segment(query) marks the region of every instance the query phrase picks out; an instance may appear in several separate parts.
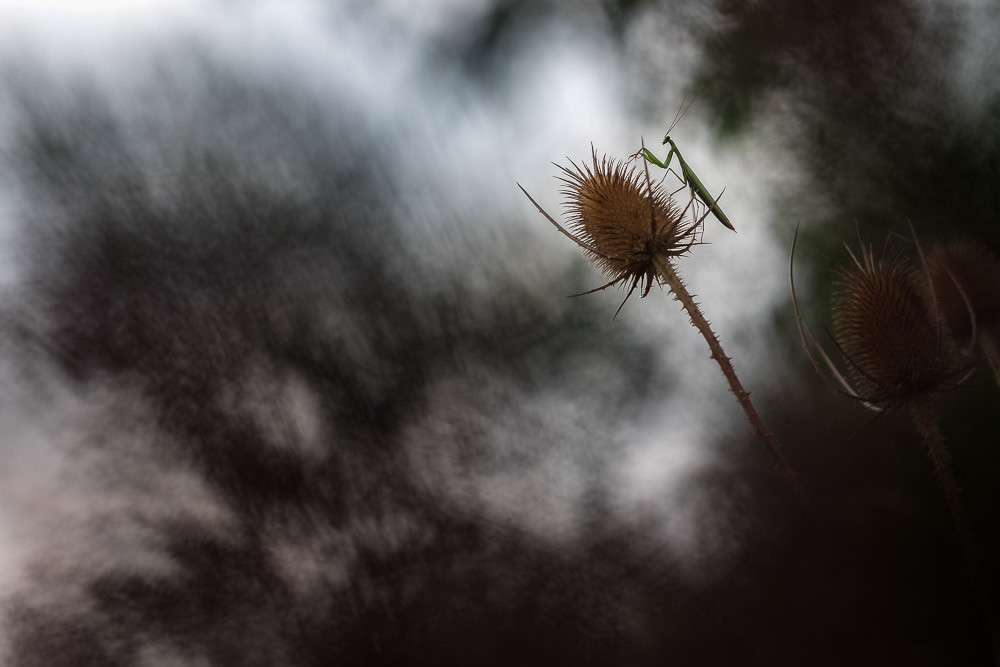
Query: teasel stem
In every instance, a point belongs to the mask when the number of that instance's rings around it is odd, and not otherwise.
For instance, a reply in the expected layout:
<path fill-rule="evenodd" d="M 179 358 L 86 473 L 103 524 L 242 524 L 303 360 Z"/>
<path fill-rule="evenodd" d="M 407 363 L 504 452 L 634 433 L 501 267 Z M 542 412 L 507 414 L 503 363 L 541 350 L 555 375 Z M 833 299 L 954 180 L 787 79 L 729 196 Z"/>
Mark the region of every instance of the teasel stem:
<path fill-rule="evenodd" d="M 973 535 L 961 491 L 952 469 L 951 458 L 940 430 L 929 397 L 920 397 L 912 400 L 910 406 L 912 416 L 934 466 L 940 486 L 947 502 L 956 534 L 966 562 L 966 568 L 971 586 L 979 604 L 985 626 L 990 638 L 995 666 L 1000 664 L 1000 630 L 988 593 L 987 580 L 980 552 Z"/>
<path fill-rule="evenodd" d="M 653 256 L 653 265 L 659 276 L 667 285 L 675 298 L 689 315 L 692 324 L 701 334 L 706 341 L 711 351 L 710 357 L 717 362 L 729 385 L 731 391 L 744 411 L 757 436 L 761 439 L 773 462 L 788 484 L 806 507 L 812 509 L 812 504 L 797 475 L 784 456 L 781 445 L 777 437 L 768 430 L 750 399 L 750 393 L 745 390 L 736 373 L 730 359 L 725 353 L 722 345 L 674 267 L 666 256 Z"/>

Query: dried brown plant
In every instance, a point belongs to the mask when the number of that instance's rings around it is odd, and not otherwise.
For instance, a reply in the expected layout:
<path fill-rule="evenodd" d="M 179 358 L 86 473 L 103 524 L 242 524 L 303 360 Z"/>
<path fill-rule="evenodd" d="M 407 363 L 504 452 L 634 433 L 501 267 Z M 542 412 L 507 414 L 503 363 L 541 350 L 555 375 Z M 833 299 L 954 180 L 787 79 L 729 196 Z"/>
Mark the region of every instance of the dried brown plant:
<path fill-rule="evenodd" d="M 581 168 L 572 162 L 573 170 L 557 165 L 563 172 L 564 194 L 572 232 L 555 220 L 518 184 L 530 201 L 559 231 L 579 245 L 610 280 L 604 285 L 582 294 L 587 294 L 615 286 L 628 286 L 628 293 L 615 315 L 636 289 L 643 284 L 642 297 L 648 295 L 654 281 L 666 286 L 688 314 L 692 324 L 704 337 L 731 390 L 779 471 L 803 501 L 808 501 L 796 474 L 785 458 L 779 441 L 764 425 L 713 330 L 673 265 L 673 260 L 688 253 L 697 242 L 697 232 L 711 208 L 699 215 L 694 195 L 681 210 L 659 184 L 654 184 L 649 177 L 648 164 L 644 161 L 644 172 L 639 173 L 627 162 L 604 158 L 599 162 L 592 147 L 592 166 Z"/>
<path fill-rule="evenodd" d="M 902 406 L 913 400 L 953 388 L 962 381 L 969 370 L 959 359 L 952 339 L 940 324 L 940 304 L 928 279 L 926 265 L 921 272 L 907 259 L 897 254 L 887 254 L 877 257 L 870 246 L 861 241 L 858 255 L 845 245 L 851 262 L 837 271 L 833 301 L 834 329 L 833 343 L 843 358 L 847 371 L 841 372 L 803 319 L 799 310 L 791 262 L 789 272 L 793 307 L 802 343 L 816 371 L 833 388 L 875 411 Z M 793 259 L 797 236 L 791 251 Z"/>
<path fill-rule="evenodd" d="M 672 258 L 684 255 L 696 242 L 696 231 L 705 216 L 696 219 L 689 215 L 694 199 L 682 210 L 659 185 L 643 183 L 642 174 L 636 172 L 628 163 L 606 157 L 599 161 L 592 147 L 593 168 L 585 164 L 583 168 L 571 161 L 572 169 L 555 164 L 566 176 L 559 179 L 567 186 L 562 190 L 569 216 L 568 230 L 547 214 L 520 185 L 522 191 L 543 215 L 562 233 L 579 245 L 610 281 L 604 285 L 574 296 L 589 294 L 614 286 L 626 286 L 629 292 L 615 316 L 637 287 L 643 286 L 641 297 L 647 296 L 657 275 L 654 257 Z"/>
<path fill-rule="evenodd" d="M 972 588 L 977 597 L 992 640 L 995 658 L 1000 662 L 1000 633 L 987 591 L 986 575 L 947 449 L 931 402 L 934 394 L 956 387 L 971 372 L 958 353 L 958 348 L 943 323 L 953 318 L 958 331 L 975 332 L 975 322 L 969 294 L 947 262 L 951 257 L 946 253 L 927 260 L 914 232 L 913 239 L 920 261 L 920 271 L 906 258 L 892 253 L 876 257 L 871 247 L 861 242 L 858 255 L 845 245 L 851 261 L 838 271 L 833 301 L 834 343 L 848 369 L 842 373 L 803 321 L 798 304 L 792 270 L 797 234 L 792 244 L 789 273 L 793 307 L 803 346 L 818 374 L 835 389 L 874 411 L 907 407 L 935 468 L 937 477 L 952 517 L 953 524 L 965 557 Z M 964 314 L 955 299 L 966 307 Z"/>

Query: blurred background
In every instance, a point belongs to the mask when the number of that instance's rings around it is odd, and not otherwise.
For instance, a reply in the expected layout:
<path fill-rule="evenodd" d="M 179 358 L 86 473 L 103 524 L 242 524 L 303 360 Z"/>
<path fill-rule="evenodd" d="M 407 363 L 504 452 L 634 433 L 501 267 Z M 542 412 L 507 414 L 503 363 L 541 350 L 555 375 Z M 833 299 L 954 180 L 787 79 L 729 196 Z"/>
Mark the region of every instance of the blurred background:
<path fill-rule="evenodd" d="M 989 1 L 921 2 L 561 0 L 197 1 L 108 2 L 0 2 L 0 596 L 3 612 L 0 651 L 10 665 L 254 665 L 387 664 L 992 665 L 990 640 L 930 461 L 905 414 L 872 415 L 821 383 L 801 348 L 788 294 L 788 252 L 797 225 L 796 283 L 803 313 L 817 331 L 829 326 L 833 274 L 860 237 L 907 251 L 910 223 L 924 242 L 967 237 L 999 250 L 1000 7 Z M 805 509 L 783 485 L 687 317 L 664 289 L 629 301 L 616 319 L 621 290 L 565 299 L 606 281 L 518 190 L 517 182 L 557 219 L 563 217 L 558 165 L 653 148 L 686 103 L 672 138 L 733 221 L 736 235 L 707 219 L 704 242 L 677 264 L 816 506 Z M 992 420 L 1000 392 L 985 367 L 936 403 L 987 573 L 986 598 L 999 605 L 1000 426 Z"/>

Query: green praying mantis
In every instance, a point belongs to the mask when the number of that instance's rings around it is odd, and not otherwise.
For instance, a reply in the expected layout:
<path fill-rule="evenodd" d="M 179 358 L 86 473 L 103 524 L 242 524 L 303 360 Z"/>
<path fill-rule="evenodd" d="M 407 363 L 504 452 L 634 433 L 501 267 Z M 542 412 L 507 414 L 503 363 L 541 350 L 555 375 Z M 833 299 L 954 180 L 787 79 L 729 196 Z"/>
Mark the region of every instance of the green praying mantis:
<path fill-rule="evenodd" d="M 670 136 L 670 133 L 690 106 L 684 107 L 683 102 L 667 132 L 662 143 L 670 146 L 670 150 L 664 161 L 660 161 L 650 150 L 644 147 L 632 156 L 633 158 L 641 156 L 651 163 L 675 174 L 705 205 L 724 226 L 735 232 L 736 230 L 726 215 L 718 204 L 718 200 L 712 196 L 706 187 L 691 168 Z M 679 175 L 668 167 L 675 156 L 680 167 L 681 174 Z"/>

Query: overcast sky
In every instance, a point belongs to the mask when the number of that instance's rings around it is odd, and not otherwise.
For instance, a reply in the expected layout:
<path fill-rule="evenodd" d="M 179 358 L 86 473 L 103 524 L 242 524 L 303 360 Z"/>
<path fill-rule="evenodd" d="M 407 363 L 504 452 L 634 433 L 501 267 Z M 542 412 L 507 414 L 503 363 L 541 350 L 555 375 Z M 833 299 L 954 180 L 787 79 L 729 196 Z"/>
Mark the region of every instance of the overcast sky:
<path fill-rule="evenodd" d="M 599 25 L 568 20 L 527 36 L 509 56 L 509 76 L 492 90 L 467 85 L 452 71 L 428 67 L 428 45 L 475 18 L 483 3 L 460 0 L 387 1 L 366 3 L 153 1 L 123 2 L 0 2 L 0 65 L 39 67 L 68 86 L 82 80 L 93 83 L 117 106 L 141 109 L 145 101 L 133 97 L 134 83 L 149 80 L 157 55 L 181 47 L 191 35 L 209 44 L 214 59 L 269 79 L 290 80 L 316 96 L 352 100 L 378 136 L 397 148 L 390 168 L 402 177 L 413 244 L 427 244 L 427 251 L 462 255 L 473 265 L 497 262 L 485 272 L 506 271 L 537 284 L 559 308 L 573 286 L 545 282 L 551 266 L 583 261 L 578 250 L 537 213 L 514 184 L 519 181 L 553 216 L 560 210 L 559 185 L 553 163 L 588 159 L 592 143 L 597 152 L 624 157 L 635 151 L 642 136 L 660 152 L 658 142 L 681 102 L 687 69 L 697 56 L 693 42 L 681 34 L 649 33 L 640 20 L 631 39 L 661 41 L 674 67 L 658 85 L 659 108 L 641 118 L 631 96 L 637 83 L 622 76 L 634 52 L 615 49 Z M 766 134 L 743 144 L 713 145 L 699 119 L 697 100 L 673 133 L 688 160 L 714 191 L 726 190 L 722 201 L 739 234 L 733 234 L 709 219 L 703 247 L 679 265 L 751 391 L 759 382 L 776 380 L 765 353 L 767 341 L 754 333 L 756 324 L 786 297 L 784 271 L 787 242 L 765 224 L 772 187 L 787 175 L 787 166 L 769 152 Z M 670 493 L 672 483 L 707 463 L 701 438 L 746 425 L 705 347 L 667 292 L 654 292 L 647 300 L 629 302 L 616 325 L 634 328 L 663 349 L 663 363 L 687 389 L 668 407 L 634 426 L 628 437 L 637 444 L 612 475 L 628 481 L 617 500 L 624 518 L 651 504 L 670 518 L 662 523 L 676 542 L 698 542 L 691 520 L 700 510 Z M 530 256 L 504 255 L 503 233 L 489 225 L 506 224 L 542 251 Z M 12 461 L 10 476 L 44 474 L 43 460 L 4 452 Z M 12 193 L 1 208 L 3 241 L 18 228 L 18 197 Z M 7 242 L 2 279 L 9 290 L 18 281 Z M 587 297 L 603 301 L 610 318 L 622 295 L 610 292 Z M 0 132 L 10 132 L 9 119 L 0 115 Z M 23 454 L 29 440 L 25 435 L 16 449 Z M 14 557 L 0 549 L 0 565 Z M 604 282 L 594 270 L 593 285 Z M 491 211 L 486 225 L 480 211 Z"/>

